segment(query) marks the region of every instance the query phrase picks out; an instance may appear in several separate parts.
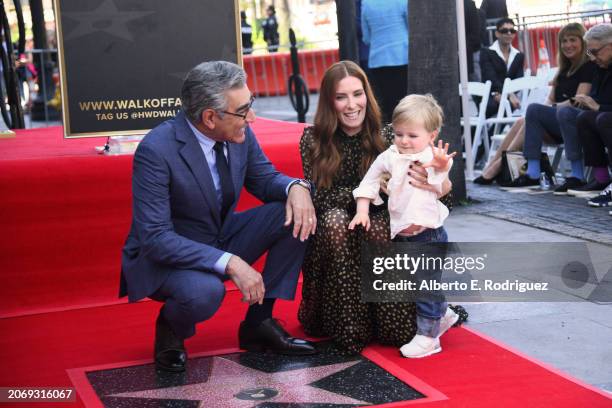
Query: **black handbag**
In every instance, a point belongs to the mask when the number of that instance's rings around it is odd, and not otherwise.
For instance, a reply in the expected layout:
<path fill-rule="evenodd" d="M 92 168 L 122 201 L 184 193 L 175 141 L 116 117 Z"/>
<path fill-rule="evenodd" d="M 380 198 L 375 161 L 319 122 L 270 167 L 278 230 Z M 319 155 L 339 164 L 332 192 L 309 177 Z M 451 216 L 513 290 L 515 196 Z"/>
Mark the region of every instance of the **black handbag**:
<path fill-rule="evenodd" d="M 522 152 L 514 152 L 502 151 L 502 163 L 500 172 L 495 181 L 502 186 L 511 182 L 520 176 L 526 173 L 527 169 L 527 161 L 522 154 Z M 541 172 L 544 172 L 550 180 L 554 180 L 555 175 L 551 165 L 547 153 L 541 152 L 540 165 Z"/>

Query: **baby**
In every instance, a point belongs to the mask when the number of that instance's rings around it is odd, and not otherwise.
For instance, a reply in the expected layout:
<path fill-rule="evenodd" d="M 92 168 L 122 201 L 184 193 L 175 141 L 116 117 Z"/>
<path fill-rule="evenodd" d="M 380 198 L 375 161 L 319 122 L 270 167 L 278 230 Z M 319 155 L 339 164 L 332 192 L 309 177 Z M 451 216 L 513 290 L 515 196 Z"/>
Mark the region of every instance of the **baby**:
<path fill-rule="evenodd" d="M 359 186 L 352 192 L 357 201 L 357 211 L 348 228 L 353 229 L 359 224 L 370 230 L 369 205 L 371 201 L 379 205 L 383 202 L 379 195 L 381 176 L 385 173 L 392 174 L 387 187 L 389 198 L 388 203 L 391 237 L 394 242 L 448 242 L 448 236 L 442 224 L 449 214 L 448 208 L 439 201 L 437 193 L 412 186 L 408 173 L 411 165 L 416 162 L 421 163 L 428 173 L 427 182 L 440 192 L 443 181 L 447 178 L 455 153 L 448 154 L 448 145 L 439 140 L 437 149 L 434 148 L 434 142 L 442 125 L 443 117 L 442 109 L 432 95 L 419 95 L 413 94 L 403 98 L 394 110 L 392 117 L 392 123 L 395 134 L 394 144 L 376 158 L 367 172 Z M 448 308 L 446 302 L 438 302 L 420 300 L 416 302 L 417 312 L 417 334 L 411 342 L 401 347 L 400 351 L 405 357 L 414 358 L 425 357 L 441 351 L 439 337 L 458 320 L 458 315 Z"/>

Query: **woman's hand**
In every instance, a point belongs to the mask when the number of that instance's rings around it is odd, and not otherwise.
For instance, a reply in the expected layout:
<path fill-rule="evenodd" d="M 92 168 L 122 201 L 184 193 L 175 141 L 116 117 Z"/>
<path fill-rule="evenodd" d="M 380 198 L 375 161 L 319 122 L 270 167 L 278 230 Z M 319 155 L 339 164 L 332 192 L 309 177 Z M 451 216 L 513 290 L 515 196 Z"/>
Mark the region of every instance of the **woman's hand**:
<path fill-rule="evenodd" d="M 442 183 L 441 187 L 441 192 L 427 182 L 427 172 L 425 168 L 423 168 L 422 164 L 416 162 L 411 165 L 407 175 L 411 178 L 410 184 L 418 188 L 436 193 L 438 196 L 438 198 L 448 194 L 452 189 L 452 182 L 447 177 Z"/>
<path fill-rule="evenodd" d="M 510 93 L 508 96 L 509 101 L 513 110 L 515 110 L 520 109 L 521 105 L 519 100 L 517 96 L 513 93 Z"/>
<path fill-rule="evenodd" d="M 384 172 L 380 177 L 380 188 L 381 192 L 382 192 L 388 196 L 389 195 L 388 190 L 388 183 L 391 177 L 390 173 Z"/>
<path fill-rule="evenodd" d="M 589 109 L 594 111 L 598 111 L 600 107 L 600 104 L 599 104 L 591 97 L 587 95 L 578 95 L 578 94 L 574 96 L 573 101 L 574 106 L 584 109 Z"/>

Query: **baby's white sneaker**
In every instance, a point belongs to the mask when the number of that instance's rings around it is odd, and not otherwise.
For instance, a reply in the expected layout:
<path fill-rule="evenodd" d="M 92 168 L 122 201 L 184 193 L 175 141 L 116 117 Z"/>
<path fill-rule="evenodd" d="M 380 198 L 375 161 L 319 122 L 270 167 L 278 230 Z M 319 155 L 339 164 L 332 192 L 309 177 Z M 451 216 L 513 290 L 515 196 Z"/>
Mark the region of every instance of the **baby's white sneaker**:
<path fill-rule="evenodd" d="M 423 358 L 442 351 L 440 344 L 439 339 L 417 334 L 410 342 L 404 345 L 400 349 L 400 351 L 403 356 L 409 358 Z"/>

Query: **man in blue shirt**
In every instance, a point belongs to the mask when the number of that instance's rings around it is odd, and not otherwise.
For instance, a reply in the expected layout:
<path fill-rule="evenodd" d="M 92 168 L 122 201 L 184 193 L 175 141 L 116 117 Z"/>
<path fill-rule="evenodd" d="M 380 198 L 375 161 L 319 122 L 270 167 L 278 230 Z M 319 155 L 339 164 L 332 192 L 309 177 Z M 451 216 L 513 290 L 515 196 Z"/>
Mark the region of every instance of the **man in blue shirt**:
<path fill-rule="evenodd" d="M 408 45 L 408 2 L 404 0 L 362 0 L 361 11 L 361 20 L 362 40 L 369 48 L 368 66 L 370 70 L 370 78 L 379 102 L 384 122 L 389 122 L 394 108 L 397 104 L 407 93 Z"/>

